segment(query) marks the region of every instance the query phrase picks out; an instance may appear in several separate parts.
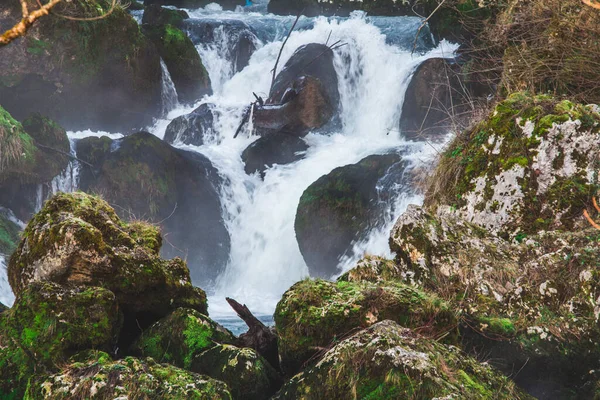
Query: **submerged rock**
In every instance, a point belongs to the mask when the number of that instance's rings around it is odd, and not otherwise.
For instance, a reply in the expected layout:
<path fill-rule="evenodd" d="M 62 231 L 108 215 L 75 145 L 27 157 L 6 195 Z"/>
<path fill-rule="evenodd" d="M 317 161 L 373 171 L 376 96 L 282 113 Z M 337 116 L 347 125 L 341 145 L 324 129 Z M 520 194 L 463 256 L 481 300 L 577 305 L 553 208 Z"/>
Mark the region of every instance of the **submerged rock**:
<path fill-rule="evenodd" d="M 259 42 L 255 32 L 245 21 L 230 19 L 222 20 L 218 20 L 207 18 L 186 21 L 186 28 L 194 42 L 205 45 L 211 43 L 215 44 L 219 50 L 221 56 L 232 63 L 232 73 L 239 72 L 249 64 L 250 58 L 257 48 Z"/>
<path fill-rule="evenodd" d="M 57 284 L 48 282 L 35 282 L 28 286 L 26 290 L 20 292 L 14 305 L 11 309 L 0 314 L 0 398 L 21 398 L 30 377 L 35 371 L 45 370 L 55 370 L 70 356 L 76 352 L 91 348 L 103 349 L 111 352 L 115 344 L 122 317 L 114 294 L 105 288 L 76 286 L 62 287 Z"/>
<path fill-rule="evenodd" d="M 92 351 L 73 357 L 70 364 L 56 374 L 36 374 L 28 384 L 26 398 L 34 400 L 39 399 L 65 400 L 74 398 L 97 399 L 125 399 L 142 398 L 152 400 L 178 400 L 182 399 L 199 400 L 231 400 L 231 396 L 226 385 L 219 381 L 165 364 L 160 364 L 149 358 L 144 360 L 128 357 L 114 362 L 107 353 Z"/>
<path fill-rule="evenodd" d="M 237 342 L 233 334 L 201 313 L 191 309 L 180 308 L 154 324 L 146 330 L 142 334 L 131 347 L 132 354 L 156 359 L 196 372 L 203 372 L 192 367 L 194 358 L 206 350 L 221 344 L 233 344 Z"/>
<path fill-rule="evenodd" d="M 243 152 L 241 157 L 245 165 L 244 169 L 247 174 L 251 174 L 258 172 L 264 177 L 265 171 L 275 165 L 282 165 L 289 164 L 304 158 L 304 152 L 308 149 L 308 145 L 301 138 L 283 133 L 272 133 L 261 137 L 247 147 Z"/>
<path fill-rule="evenodd" d="M 493 113 L 485 120 L 467 132 L 456 137 L 442 157 L 426 197 L 426 205 L 446 204 L 454 206 L 459 214 L 468 221 L 510 238 L 543 230 L 556 229 L 571 229 L 587 224 L 581 213 L 589 205 L 598 185 L 597 171 L 599 167 L 597 155 L 600 151 L 600 108 L 594 105 L 586 106 L 565 101 L 558 102 L 547 96 L 532 97 L 518 92 L 497 105 Z"/>
<path fill-rule="evenodd" d="M 113 291 L 121 309 L 125 313 L 126 323 L 145 327 L 178 307 L 193 308 L 203 313 L 207 312 L 206 295 L 202 290 L 192 286 L 186 263 L 178 258 L 169 261 L 161 259 L 158 254 L 163 240 L 158 229 L 146 223 L 136 222 L 129 224 L 122 222 L 111 207 L 104 200 L 79 192 L 70 194 L 59 194 L 48 200 L 42 209 L 29 223 L 23 234 L 23 239 L 10 260 L 8 267 L 9 282 L 18 299 L 29 284 L 36 282 L 54 282 L 65 285 L 101 286 Z"/>
<path fill-rule="evenodd" d="M 177 28 L 181 29 L 183 25 L 184 20 L 189 18 L 189 14 L 183 10 L 174 10 L 162 7 L 156 4 L 149 4 L 144 10 L 142 22 L 144 24 L 157 25 L 155 26 L 166 25 L 171 25 Z"/>
<path fill-rule="evenodd" d="M 157 26 L 153 25 L 143 25 L 143 31 L 156 46 L 160 55 L 164 61 L 177 91 L 179 101 L 188 104 L 192 104 L 207 94 L 211 94 L 212 90 L 209 76 L 194 45 L 187 35 L 181 30 L 169 24 Z"/>
<path fill-rule="evenodd" d="M 214 104 L 206 103 L 201 105 L 192 112 L 188 114 L 173 119 L 166 129 L 164 140 L 171 144 L 179 143 L 200 146 L 204 144 L 207 136 L 213 135 L 213 127 L 215 116 Z"/>
<path fill-rule="evenodd" d="M 162 255 L 166 257 L 180 256 L 189 262 L 193 281 L 206 286 L 217 277 L 224 267 L 229 257 L 230 238 L 221 215 L 221 206 L 217 189 L 220 179 L 216 170 L 207 158 L 199 154 L 176 149 L 149 133 L 140 132 L 117 141 L 90 138 L 78 141 L 78 156 L 85 161 L 93 163 L 95 171 L 83 173 L 88 167 L 83 167 L 80 183 L 81 190 L 102 194 L 107 201 L 118 206 L 117 211 L 124 218 L 141 218 L 159 223 L 168 243 L 162 249 Z"/>
<path fill-rule="evenodd" d="M 336 273 L 341 257 L 351 254 L 353 244 L 362 239 L 374 228 L 383 222 L 382 208 L 386 203 L 386 193 L 391 187 L 378 191 L 378 183 L 395 164 L 402 169 L 403 165 L 399 156 L 395 154 L 369 156 L 358 163 L 337 168 L 320 178 L 305 190 L 300 199 L 294 226 L 300 250 L 312 276 L 329 278 Z"/>
<path fill-rule="evenodd" d="M 248 400 L 267 400 L 276 392 L 279 382 L 279 378 L 276 372 L 267 361 L 250 348 L 240 348 L 230 345 L 219 344 L 193 358 L 191 370 L 200 373 L 205 374 L 215 379 L 225 382 L 228 386 L 233 399 Z"/>
<path fill-rule="evenodd" d="M 69 130 L 81 130 L 86 129 L 122 132 L 150 124 L 159 111 L 161 90 L 161 78 L 160 57 L 155 47 L 140 31 L 138 24 L 126 10 L 118 5 L 111 14 L 97 21 L 86 21 L 84 30 L 80 21 L 72 21 L 51 13 L 35 23 L 24 38 L 4 47 L 0 65 L 0 97 L 3 106 L 20 121 L 33 112 L 39 112 L 50 117 Z M 62 2 L 53 9 L 57 14 L 71 15 L 84 18 L 97 16 L 106 12 L 111 6 L 111 1 L 92 0 L 84 2 Z M 12 20 L 21 20 L 20 7 L 13 7 L 12 2 L 1 2 L 0 14 Z"/>
<path fill-rule="evenodd" d="M 297 283 L 288 290 L 278 304 L 274 316 L 279 339 L 278 343 L 282 369 L 288 376 L 295 373 L 322 349 L 339 340 L 357 328 L 366 327 L 384 319 L 393 319 L 404 326 L 418 328 L 422 334 L 434 335 L 451 331 L 456 323 L 455 316 L 449 306 L 437 297 L 409 286 L 392 282 L 378 285 L 367 283 L 356 283 L 340 281 L 336 283 L 320 280 L 307 279 Z"/>
<path fill-rule="evenodd" d="M 511 381 L 491 368 L 461 353 L 459 349 L 453 346 L 445 346 L 433 340 L 424 337 L 387 319 L 359 332 L 337 344 L 323 355 L 316 364 L 291 379 L 274 398 L 279 400 L 288 399 L 368 399 L 402 399 L 406 398 L 425 399 L 524 399 L 534 399 L 524 393 Z"/>

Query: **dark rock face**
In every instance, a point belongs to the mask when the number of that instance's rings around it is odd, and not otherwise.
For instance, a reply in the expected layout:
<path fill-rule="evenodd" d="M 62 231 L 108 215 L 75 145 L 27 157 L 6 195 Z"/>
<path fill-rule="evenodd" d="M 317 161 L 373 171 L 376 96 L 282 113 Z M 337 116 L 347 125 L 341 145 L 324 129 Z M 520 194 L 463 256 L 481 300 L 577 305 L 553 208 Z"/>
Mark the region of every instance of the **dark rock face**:
<path fill-rule="evenodd" d="M 308 149 L 308 145 L 300 138 L 282 133 L 272 133 L 260 138 L 248 146 L 242 153 L 242 159 L 245 164 L 245 172 L 250 175 L 258 171 L 263 177 L 266 170 L 276 164 L 281 165 L 292 163 L 305 157 L 303 153 Z"/>
<path fill-rule="evenodd" d="M 177 28 L 181 28 L 185 19 L 190 18 L 187 12 L 183 10 L 176 10 L 168 9 L 156 4 L 152 4 L 145 8 L 142 21 L 143 24 L 156 25 L 156 26 L 165 25 L 171 25 Z"/>
<path fill-rule="evenodd" d="M 425 60 L 417 69 L 407 89 L 405 96 L 400 123 L 400 129 L 406 139 L 418 141 L 422 140 L 435 141 L 441 140 L 458 121 L 461 115 L 465 110 L 465 94 L 457 74 L 459 66 L 449 60 L 438 58 Z"/>
<path fill-rule="evenodd" d="M 194 45 L 187 35 L 179 29 L 171 25 L 162 25 L 158 26 L 150 25 L 143 25 L 143 31 L 156 46 L 167 67 L 177 91 L 179 100 L 183 103 L 192 103 L 196 101 L 204 95 L 212 93 L 209 75 L 203 65 L 199 55 Z"/>
<path fill-rule="evenodd" d="M 186 115 L 175 118 L 168 126 L 163 140 L 171 144 L 177 143 L 189 144 L 199 146 L 203 144 L 205 136 L 212 134 L 213 130 L 214 116 L 214 105 L 206 103 L 201 105 L 191 113 Z"/>
<path fill-rule="evenodd" d="M 334 169 L 330 174 L 323 176 L 305 190 L 301 198 L 295 220 L 295 232 L 301 252 L 312 276 L 329 278 L 336 273 L 340 257 L 351 251 L 353 243 L 361 239 L 373 228 L 382 221 L 381 208 L 378 204 L 381 198 L 377 188 L 378 183 L 396 163 L 398 168 L 403 168 L 400 157 L 395 154 L 370 156 L 355 164 Z"/>
<path fill-rule="evenodd" d="M 69 130 L 98 129 L 123 132 L 149 124 L 160 109 L 161 73 L 159 56 L 154 45 L 142 35 L 135 20 L 122 8 L 118 8 L 109 16 L 101 20 L 87 23 L 85 30 L 81 30 L 81 23 L 50 15 L 39 20 L 25 37 L 2 49 L 3 55 L 0 60 L 0 96 L 3 106 L 20 121 L 32 112 L 42 112 Z M 75 9 L 79 16 L 87 16 L 90 11 L 82 2 L 68 2 L 70 14 Z M 0 14 L 10 15 L 14 18 L 20 18 L 18 11 L 11 7 L 12 2 L 1 2 Z M 55 10 L 60 13 L 63 6 L 59 5 Z"/>
<path fill-rule="evenodd" d="M 224 10 L 234 10 L 238 6 L 244 6 L 245 2 L 241 0 L 220 0 L 216 1 L 208 0 L 145 0 L 145 5 L 158 4 L 160 5 L 173 6 L 180 8 L 194 9 L 204 7 L 211 3 L 216 3 L 222 6 Z"/>
<path fill-rule="evenodd" d="M 206 18 L 200 20 L 186 21 L 186 28 L 191 38 L 197 43 L 209 43 L 217 41 L 219 34 L 228 40 L 226 48 L 219 49 L 226 54 L 226 58 L 233 63 L 233 72 L 238 72 L 248 65 L 251 55 L 255 52 L 257 39 L 256 34 L 245 22 L 237 20 L 215 20 Z"/>
<path fill-rule="evenodd" d="M 308 132 L 320 129 L 327 132 L 327 127 L 336 122 L 339 106 L 339 100 L 338 81 L 333 62 L 333 51 L 325 45 L 312 43 L 298 48 L 279 73 L 276 78 L 265 105 L 255 106 L 253 113 L 253 121 L 256 127 L 298 136 L 305 136 Z"/>
<path fill-rule="evenodd" d="M 122 216 L 129 219 L 141 218 L 159 222 L 168 243 L 161 251 L 165 257 L 184 256 L 190 265 L 192 278 L 196 283 L 208 284 L 215 279 L 226 263 L 229 255 L 230 239 L 221 216 L 221 207 L 216 187 L 219 182 L 217 172 L 207 158 L 199 154 L 176 149 L 165 142 L 148 133 L 141 132 L 117 141 L 90 138 L 79 141 L 77 145 L 78 155 L 81 159 L 94 165 L 93 171 L 81 175 L 80 188 L 87 192 L 101 193 L 108 202 L 119 205 L 117 212 Z"/>

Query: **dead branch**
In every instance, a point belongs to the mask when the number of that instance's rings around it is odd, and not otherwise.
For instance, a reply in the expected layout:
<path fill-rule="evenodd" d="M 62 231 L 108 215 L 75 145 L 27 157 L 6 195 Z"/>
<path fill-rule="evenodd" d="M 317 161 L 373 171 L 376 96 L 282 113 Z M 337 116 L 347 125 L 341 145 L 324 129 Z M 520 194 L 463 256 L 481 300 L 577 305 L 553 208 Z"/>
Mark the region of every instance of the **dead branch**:
<path fill-rule="evenodd" d="M 10 29 L 4 32 L 0 37 L 0 47 L 4 46 L 10 43 L 14 40 L 25 35 L 30 27 L 34 24 L 36 20 L 48 14 L 52 8 L 63 0 L 52 0 L 38 9 L 30 13 L 27 7 L 26 0 L 21 0 L 22 11 L 23 19 Z"/>
<path fill-rule="evenodd" d="M 582 0 L 582 2 L 586 5 L 596 9 L 599 9 L 600 11 L 600 3 L 597 3 L 596 0 Z"/>
<path fill-rule="evenodd" d="M 586 209 L 585 211 L 584 209 L 583 214 L 584 216 L 592 226 L 593 227 L 599 230 L 600 230 L 600 225 L 599 225 L 592 219 Z"/>
<path fill-rule="evenodd" d="M 413 54 L 416 48 L 418 39 L 421 31 L 428 22 L 433 15 L 438 11 L 445 2 L 447 0 L 442 0 L 438 5 L 432 12 L 422 23 L 419 27 L 416 34 L 411 53 L 411 55 Z"/>
<path fill-rule="evenodd" d="M 272 80 L 270 90 L 271 90 L 274 84 L 276 76 L 277 68 L 278 64 L 284 48 L 299 19 L 302 14 L 304 10 L 304 9 L 299 12 L 299 13 L 296 18 L 296 19 L 293 24 L 281 47 L 272 72 Z"/>

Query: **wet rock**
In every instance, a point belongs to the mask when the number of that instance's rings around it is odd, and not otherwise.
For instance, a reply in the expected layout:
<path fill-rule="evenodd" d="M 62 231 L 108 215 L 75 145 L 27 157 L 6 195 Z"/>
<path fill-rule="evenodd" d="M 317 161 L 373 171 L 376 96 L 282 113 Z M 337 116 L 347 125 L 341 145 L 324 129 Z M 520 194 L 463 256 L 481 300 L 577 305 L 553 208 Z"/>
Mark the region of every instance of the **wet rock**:
<path fill-rule="evenodd" d="M 0 314 L 8 310 L 9 308 L 3 304 L 1 302 L 0 304 Z"/>
<path fill-rule="evenodd" d="M 337 75 L 333 62 L 333 51 L 328 47 L 321 44 L 312 43 L 298 48 L 278 74 L 271 89 L 265 105 L 255 107 L 252 114 L 254 124 L 257 128 L 277 131 L 282 133 L 303 137 L 311 131 L 319 130 L 326 131 L 338 122 L 339 96 Z"/>
<path fill-rule="evenodd" d="M 163 233 L 169 240 L 160 253 L 165 257 L 181 256 L 186 259 L 190 267 L 192 279 L 196 284 L 209 285 L 223 269 L 229 256 L 230 238 L 221 216 L 221 206 L 217 189 L 220 179 L 215 169 L 207 158 L 199 154 L 176 149 L 151 134 L 141 132 L 111 143 L 110 148 L 106 139 L 84 139 L 77 144 L 79 158 L 89 162 L 88 154 L 97 160 L 94 164 L 95 173 L 81 176 L 80 188 L 86 192 L 101 193 L 109 203 L 117 205 L 117 211 L 124 219 L 146 219 L 160 224 Z M 96 152 L 79 153 L 81 145 Z M 98 145 L 89 147 L 93 142 Z"/>
<path fill-rule="evenodd" d="M 358 163 L 338 168 L 320 178 L 305 190 L 301 197 L 295 219 L 295 230 L 300 250 L 309 268 L 311 276 L 330 277 L 335 274 L 341 257 L 351 254 L 353 243 L 362 239 L 374 228 L 384 220 L 382 214 L 386 201 L 386 190 L 378 190 L 377 185 L 395 163 L 403 170 L 401 158 L 395 154 L 369 156 Z M 388 186 L 387 191 L 392 189 Z"/>
<path fill-rule="evenodd" d="M 213 43 L 217 45 L 220 52 L 226 59 L 232 62 L 232 72 L 239 72 L 248 65 L 251 55 L 256 51 L 258 40 L 256 36 L 256 32 L 247 24 L 243 21 L 237 20 L 215 20 L 208 18 L 202 18 L 204 19 L 187 21 L 186 26 L 190 36 L 195 42 L 204 44 Z"/>
<path fill-rule="evenodd" d="M 445 299 L 455 304 L 455 308 L 463 317 L 461 332 L 464 349 L 477 353 L 484 352 L 489 355 L 490 362 L 506 374 L 516 370 L 521 371 L 514 379 L 522 388 L 543 399 L 562 398 L 569 393 L 586 393 L 596 375 L 588 373 L 599 368 L 598 339 L 600 333 L 598 325 L 600 286 L 599 276 L 593 266 L 600 262 L 600 251 L 596 245 L 598 233 L 592 229 L 575 232 L 554 231 L 521 237 L 510 243 L 483 229 L 462 219 L 449 207 L 439 206 L 434 214 L 415 206 L 409 206 L 405 214 L 401 216 L 393 230 L 390 240 L 391 249 L 398 253 L 400 273 L 396 275 L 396 280 L 419 285 L 437 293 Z"/>
<path fill-rule="evenodd" d="M 42 18 L 36 22 L 25 38 L 3 48 L 3 56 L 0 62 L 0 96 L 3 106 L 20 121 L 33 112 L 39 112 L 50 117 L 68 130 L 81 130 L 86 129 L 122 132 L 150 124 L 160 109 L 161 81 L 160 57 L 154 45 L 141 33 L 138 25 L 129 13 L 118 6 L 110 15 L 103 19 L 87 23 L 85 31 L 81 29 L 81 23 L 52 15 Z M 111 3 L 94 1 L 92 6 L 84 2 L 61 3 L 53 10 L 57 13 L 82 17 L 93 17 L 99 14 L 99 8 L 107 11 Z M 2 2 L 0 13 L 20 20 L 20 10 L 12 6 L 12 2 Z"/>
<path fill-rule="evenodd" d="M 465 112 L 468 106 L 466 102 L 467 94 L 459 76 L 460 68 L 454 61 L 441 58 L 433 58 L 424 61 L 416 70 L 406 91 L 400 122 L 400 130 L 406 139 L 417 141 L 440 141 L 454 128 L 461 129 L 461 122 L 466 122 L 467 116 Z"/>
<path fill-rule="evenodd" d="M 180 8 L 192 9 L 203 8 L 212 3 L 216 3 L 220 5 L 225 10 L 234 10 L 238 6 L 244 6 L 245 2 L 238 0 L 220 0 L 216 1 L 208 0 L 144 0 L 146 5 L 156 4 L 168 6 L 174 6 Z"/>
<path fill-rule="evenodd" d="M 370 283 L 356 283 L 341 281 L 334 283 L 328 281 L 308 279 L 298 282 L 288 290 L 278 304 L 274 316 L 279 339 L 278 343 L 282 369 L 288 375 L 293 375 L 308 361 L 322 349 L 326 348 L 357 328 L 366 327 L 385 319 L 392 319 L 407 327 L 420 328 L 421 333 L 434 335 L 451 330 L 456 321 L 453 313 L 449 306 L 434 295 L 430 295 L 412 287 L 392 282 L 377 285 Z"/>
<path fill-rule="evenodd" d="M 462 217 L 468 221 L 510 238 L 543 230 L 560 229 L 568 230 L 588 225 L 582 216 L 583 210 L 590 204 L 598 183 L 596 171 L 599 167 L 597 155 L 600 150 L 600 112 L 598 106 L 586 106 L 565 101 L 557 101 L 548 96 L 533 97 L 522 93 L 516 93 L 497 105 L 493 113 L 474 128 L 456 137 L 442 156 L 426 198 L 426 205 L 433 207 L 438 204 L 453 205 Z"/>
<path fill-rule="evenodd" d="M 506 399 L 534 399 L 524 393 L 511 381 L 491 368 L 464 354 L 455 346 L 447 346 L 422 336 L 387 319 L 353 335 L 337 344 L 323 355 L 315 365 L 295 376 L 281 389 L 274 399 L 299 399 L 405 398 L 440 399 L 462 398 L 483 399 L 489 398 Z"/>
<path fill-rule="evenodd" d="M 74 353 L 89 348 L 94 348 L 112 351 L 120 327 L 121 317 L 114 294 L 105 288 L 73 286 L 64 287 L 48 282 L 35 282 L 19 293 L 13 308 L 0 314 L 0 398 L 21 398 L 23 394 L 29 378 L 35 371 L 54 370 Z"/>
<path fill-rule="evenodd" d="M 159 26 L 149 25 L 143 25 L 143 32 L 156 46 L 160 55 L 164 61 L 170 74 L 178 95 L 179 101 L 188 104 L 192 104 L 207 94 L 211 94 L 212 90 L 209 76 L 194 45 L 187 35 L 179 29 L 171 25 L 163 25 Z"/>
<path fill-rule="evenodd" d="M 169 261 L 161 259 L 158 254 L 163 240 L 157 227 L 142 222 L 124 223 L 106 202 L 96 197 L 79 192 L 70 194 L 59 194 L 51 198 L 29 223 L 23 234 L 23 239 L 10 260 L 8 267 L 9 282 L 18 299 L 29 284 L 36 282 L 54 282 L 64 285 L 102 286 L 112 291 L 116 296 L 120 309 L 125 313 L 126 335 L 132 332 L 129 325 L 146 327 L 171 311 L 180 307 L 193 308 L 203 313 L 207 311 L 206 294 L 200 289 L 192 286 L 186 263 L 178 258 Z"/>
<path fill-rule="evenodd" d="M 242 154 L 242 159 L 245 165 L 245 173 L 250 174 L 258 172 L 264 177 L 265 171 L 275 165 L 283 165 L 295 162 L 304 158 L 304 152 L 308 149 L 308 145 L 300 138 L 282 133 L 271 133 L 258 139 L 247 147 Z"/>
<path fill-rule="evenodd" d="M 207 136 L 213 135 L 214 112 L 214 104 L 206 103 L 201 105 L 192 112 L 188 114 L 175 118 L 168 126 L 163 140 L 171 144 L 180 143 L 200 146 L 204 143 Z"/>
<path fill-rule="evenodd" d="M 193 358 L 191 370 L 224 382 L 228 385 L 233 399 L 254 400 L 265 400 L 270 398 L 275 392 L 279 383 L 279 378 L 276 372 L 270 364 L 252 349 L 248 348 L 240 348 L 230 345 L 219 344 Z"/>
<path fill-rule="evenodd" d="M 203 352 L 220 344 L 235 344 L 236 340 L 232 333 L 213 321 L 205 315 L 191 309 L 180 308 L 154 324 L 146 330 L 142 334 L 131 347 L 131 353 L 138 356 L 151 357 L 195 372 L 204 373 L 204 371 L 193 368 L 194 358 Z"/>
<path fill-rule="evenodd" d="M 70 364 L 58 373 L 52 375 L 39 373 L 34 376 L 27 387 L 27 398 L 34 400 L 39 399 L 68 400 L 74 397 L 83 398 L 115 399 L 143 397 L 150 400 L 177 400 L 181 399 L 200 400 L 205 399 L 222 400 L 230 400 L 231 396 L 226 385 L 219 381 L 174 367 L 168 364 L 160 364 L 150 358 L 144 360 L 128 357 L 114 362 L 107 353 L 91 351 L 73 358 Z"/>
<path fill-rule="evenodd" d="M 144 9 L 142 23 L 156 26 L 165 25 L 171 25 L 177 28 L 182 28 L 184 20 L 190 18 L 187 12 L 183 10 L 176 10 L 168 9 L 156 4 L 151 4 Z"/>

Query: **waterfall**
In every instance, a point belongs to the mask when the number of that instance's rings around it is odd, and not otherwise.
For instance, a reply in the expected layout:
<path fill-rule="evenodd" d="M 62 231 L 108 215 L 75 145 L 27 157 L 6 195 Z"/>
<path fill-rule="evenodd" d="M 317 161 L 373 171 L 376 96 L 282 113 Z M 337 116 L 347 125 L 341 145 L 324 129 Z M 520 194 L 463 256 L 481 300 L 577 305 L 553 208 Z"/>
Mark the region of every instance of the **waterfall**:
<path fill-rule="evenodd" d="M 6 269 L 6 258 L 4 254 L 0 254 L 0 303 L 10 307 L 13 303 L 15 298 L 11 288 L 9 284 Z"/>
<path fill-rule="evenodd" d="M 161 69 L 161 92 L 162 112 L 163 116 L 168 115 L 170 111 L 176 108 L 179 104 L 177 92 L 174 84 L 171 78 L 171 76 L 163 59 L 161 57 L 160 61 Z"/>

